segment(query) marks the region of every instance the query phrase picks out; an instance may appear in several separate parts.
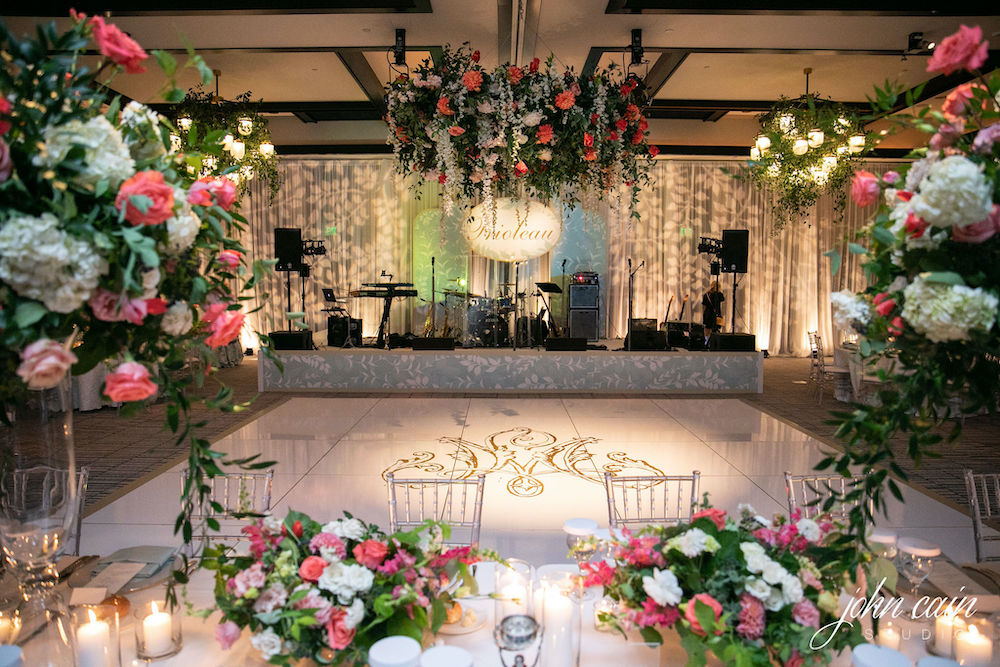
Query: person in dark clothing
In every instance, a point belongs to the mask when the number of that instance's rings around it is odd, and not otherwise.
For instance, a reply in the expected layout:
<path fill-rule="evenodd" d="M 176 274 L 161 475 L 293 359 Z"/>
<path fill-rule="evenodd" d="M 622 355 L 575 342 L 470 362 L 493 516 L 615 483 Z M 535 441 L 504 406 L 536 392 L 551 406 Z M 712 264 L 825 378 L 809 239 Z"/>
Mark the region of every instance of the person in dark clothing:
<path fill-rule="evenodd" d="M 721 293 L 718 281 L 712 283 L 708 291 L 702 296 L 703 316 L 703 323 L 706 337 L 706 341 L 712 332 L 718 331 L 722 325 L 722 303 L 726 297 Z"/>

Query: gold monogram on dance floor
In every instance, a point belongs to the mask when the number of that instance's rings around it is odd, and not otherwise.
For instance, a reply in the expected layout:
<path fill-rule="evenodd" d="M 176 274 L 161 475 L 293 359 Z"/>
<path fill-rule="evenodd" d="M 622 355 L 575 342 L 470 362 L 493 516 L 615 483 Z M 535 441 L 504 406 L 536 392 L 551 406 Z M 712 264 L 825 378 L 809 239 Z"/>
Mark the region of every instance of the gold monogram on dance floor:
<path fill-rule="evenodd" d="M 441 437 L 438 442 L 455 445 L 455 450 L 446 455 L 451 461 L 442 461 L 437 454 L 429 451 L 415 451 L 410 458 L 401 458 L 383 471 L 382 476 L 406 470 L 416 470 L 454 479 L 467 479 L 477 475 L 507 472 L 516 475 L 506 485 L 509 494 L 520 497 L 532 497 L 540 495 L 544 490 L 543 476 L 555 474 L 568 474 L 583 480 L 603 485 L 604 473 L 636 475 L 664 475 L 662 471 L 645 460 L 628 457 L 627 452 L 615 451 L 606 453 L 600 463 L 587 447 L 600 439 L 592 437 L 572 437 L 561 442 L 556 435 L 521 426 L 490 434 L 482 444 L 452 437 Z"/>

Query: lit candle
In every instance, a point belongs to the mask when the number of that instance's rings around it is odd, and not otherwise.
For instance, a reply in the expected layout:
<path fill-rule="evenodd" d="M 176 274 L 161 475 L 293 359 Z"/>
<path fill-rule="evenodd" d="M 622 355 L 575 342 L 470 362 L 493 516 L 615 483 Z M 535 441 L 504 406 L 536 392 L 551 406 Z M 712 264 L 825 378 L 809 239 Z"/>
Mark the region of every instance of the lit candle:
<path fill-rule="evenodd" d="M 547 587 L 543 593 L 544 615 L 544 642 L 542 650 L 543 659 L 546 667 L 574 667 L 573 622 L 573 604 L 569 597 L 556 587 Z"/>
<path fill-rule="evenodd" d="M 955 658 L 958 663 L 966 667 L 988 667 L 992 661 L 992 642 L 990 638 L 979 633 L 976 625 L 970 625 L 967 632 L 958 632 L 955 638 Z"/>
<path fill-rule="evenodd" d="M 949 606 L 945 613 L 935 618 L 935 650 L 939 655 L 946 656 L 952 656 L 952 640 L 955 629 L 964 629 L 965 624 L 962 619 L 957 617 L 957 610 Z"/>
<path fill-rule="evenodd" d="M 884 627 L 880 628 L 877 639 L 878 645 L 898 651 L 899 649 L 901 637 L 899 631 L 889 623 Z"/>
<path fill-rule="evenodd" d="M 152 613 L 143 619 L 143 635 L 145 646 L 145 654 L 155 656 L 167 653 L 172 647 L 172 637 L 171 618 L 169 613 L 158 611 L 155 600 L 152 604 Z"/>
<path fill-rule="evenodd" d="M 77 640 L 77 666 L 82 667 L 108 667 L 110 660 L 110 628 L 108 623 L 104 621 L 98 621 L 93 611 L 88 610 L 89 622 L 79 627 L 76 634 Z"/>
<path fill-rule="evenodd" d="M 502 617 L 513 615 L 522 615 L 528 613 L 527 596 L 527 590 L 525 586 L 515 583 L 506 585 L 500 592 L 500 596 L 502 600 L 502 608 L 503 612 Z"/>

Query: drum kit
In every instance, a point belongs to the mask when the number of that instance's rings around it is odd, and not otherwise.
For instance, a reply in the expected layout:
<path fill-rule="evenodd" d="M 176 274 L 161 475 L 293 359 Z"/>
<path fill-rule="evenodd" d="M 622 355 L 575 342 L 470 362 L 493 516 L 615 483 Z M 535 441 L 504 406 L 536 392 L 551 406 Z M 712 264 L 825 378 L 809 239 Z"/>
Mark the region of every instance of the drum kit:
<path fill-rule="evenodd" d="M 496 297 L 492 298 L 462 290 L 450 289 L 441 290 L 444 295 L 444 323 L 440 336 L 460 338 L 465 347 L 505 347 L 510 345 L 509 323 L 508 316 L 517 310 L 517 301 L 526 298 L 523 293 L 515 296 L 509 289 L 513 284 L 501 284 Z"/>

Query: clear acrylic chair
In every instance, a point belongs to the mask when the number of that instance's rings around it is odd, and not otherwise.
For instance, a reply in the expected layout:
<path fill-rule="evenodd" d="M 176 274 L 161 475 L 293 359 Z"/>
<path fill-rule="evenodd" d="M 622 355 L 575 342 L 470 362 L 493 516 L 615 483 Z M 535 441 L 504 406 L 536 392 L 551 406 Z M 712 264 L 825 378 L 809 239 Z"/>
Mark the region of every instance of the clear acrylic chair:
<path fill-rule="evenodd" d="M 271 504 L 274 468 L 263 472 L 232 472 L 205 478 L 204 483 L 210 490 L 205 502 L 192 516 L 197 544 L 190 556 L 197 555 L 202 547 L 211 542 L 235 543 L 246 539 L 241 530 L 246 523 L 246 517 L 270 512 Z M 219 522 L 220 527 L 218 531 L 209 530 L 206 522 L 209 518 Z M 190 471 L 186 467 L 182 474 L 182 493 L 188 482 Z"/>
<path fill-rule="evenodd" d="M 975 473 L 970 469 L 963 469 L 970 510 L 972 515 L 977 563 L 993 561 L 1000 561 L 1000 553 L 996 552 L 992 554 L 987 553 L 987 543 L 1000 541 L 1000 535 L 985 535 L 984 520 L 995 520 L 1000 514 L 1000 474 L 990 473 Z"/>
<path fill-rule="evenodd" d="M 67 545 L 72 547 L 71 555 L 76 556 L 80 556 L 80 547 L 82 531 L 82 525 L 83 513 L 85 505 L 87 487 L 89 479 L 89 467 L 81 467 L 77 474 L 77 495 L 78 509 L 74 526 L 71 531 L 67 536 Z"/>
<path fill-rule="evenodd" d="M 696 470 L 689 475 L 673 476 L 616 476 L 606 471 L 604 476 L 608 507 L 609 525 L 612 530 L 623 528 L 639 528 L 649 525 L 666 525 L 690 521 L 694 506 L 698 499 L 700 480 L 700 472 Z"/>
<path fill-rule="evenodd" d="M 846 522 L 849 518 L 850 512 L 861 504 L 861 496 L 856 500 L 836 503 L 828 510 L 823 510 L 823 505 L 832 492 L 842 495 L 850 494 L 865 478 L 864 474 L 846 477 L 838 474 L 820 475 L 814 474 L 794 475 L 787 471 L 784 473 L 789 514 L 799 509 L 803 518 L 814 518 L 822 514 L 827 514 L 836 522 Z"/>
<path fill-rule="evenodd" d="M 451 537 L 444 543 L 454 546 L 478 545 L 480 536 L 483 496 L 486 476 L 481 474 L 469 479 L 397 478 L 390 472 L 386 477 L 388 492 L 390 532 L 407 531 L 423 525 L 426 520 L 432 519 L 448 523 L 451 527 Z"/>

